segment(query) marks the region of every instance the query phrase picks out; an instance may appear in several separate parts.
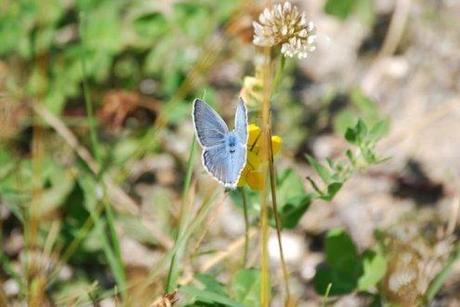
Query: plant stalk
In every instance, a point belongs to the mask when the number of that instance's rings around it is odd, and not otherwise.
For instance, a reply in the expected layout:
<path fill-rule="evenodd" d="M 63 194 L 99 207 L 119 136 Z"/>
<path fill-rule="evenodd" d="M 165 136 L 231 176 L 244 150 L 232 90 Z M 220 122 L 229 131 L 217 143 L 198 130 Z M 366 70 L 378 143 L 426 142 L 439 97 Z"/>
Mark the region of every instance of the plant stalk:
<path fill-rule="evenodd" d="M 282 226 L 278 212 L 276 192 L 276 180 L 274 163 L 272 146 L 271 145 L 271 139 L 272 137 L 271 128 L 269 128 L 268 139 L 270 146 L 268 146 L 269 154 L 269 168 L 270 182 L 271 192 L 273 211 L 275 222 L 277 237 L 278 245 L 280 256 L 283 276 L 284 282 L 285 293 L 286 295 L 285 306 L 294 306 L 290 293 L 289 282 L 289 275 L 286 263 L 285 261 L 283 248 L 282 244 L 281 231 Z"/>
<path fill-rule="evenodd" d="M 270 270 L 269 265 L 268 242 L 269 231 L 268 218 L 268 187 L 266 182 L 261 193 L 260 229 L 261 237 L 261 282 L 260 301 L 262 307 L 268 307 L 270 304 Z M 271 74 L 271 49 L 267 46 L 263 51 L 264 56 L 263 77 L 263 97 L 261 123 L 262 144 L 261 145 L 262 156 L 269 160 L 269 149 L 270 145 L 268 142 L 270 119 L 270 100 L 272 83 Z M 268 170 L 266 167 L 262 170 L 264 174 L 268 175 Z"/>
<path fill-rule="evenodd" d="M 243 207 L 245 226 L 245 240 L 244 245 L 243 264 L 243 268 L 245 268 L 247 263 L 248 254 L 249 246 L 249 223 L 248 208 L 247 203 L 246 194 L 243 187 L 239 188 L 242 197 Z"/>

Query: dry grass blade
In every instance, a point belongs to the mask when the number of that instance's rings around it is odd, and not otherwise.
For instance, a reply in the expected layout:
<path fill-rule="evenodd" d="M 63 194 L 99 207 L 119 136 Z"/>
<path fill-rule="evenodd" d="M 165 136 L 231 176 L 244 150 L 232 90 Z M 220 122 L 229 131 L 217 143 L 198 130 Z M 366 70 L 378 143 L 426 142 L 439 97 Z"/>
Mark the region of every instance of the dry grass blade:
<path fill-rule="evenodd" d="M 81 159 L 86 163 L 93 173 L 97 174 L 99 171 L 99 166 L 85 147 L 81 145 L 76 137 L 61 120 L 50 112 L 43 106 L 39 104 L 34 104 L 32 109 L 65 140 L 72 149 L 74 149 Z M 111 201 L 114 201 L 120 211 L 127 212 L 133 214 L 138 214 L 139 209 L 135 201 L 114 184 L 111 178 L 104 176 L 104 183 L 106 184 Z"/>

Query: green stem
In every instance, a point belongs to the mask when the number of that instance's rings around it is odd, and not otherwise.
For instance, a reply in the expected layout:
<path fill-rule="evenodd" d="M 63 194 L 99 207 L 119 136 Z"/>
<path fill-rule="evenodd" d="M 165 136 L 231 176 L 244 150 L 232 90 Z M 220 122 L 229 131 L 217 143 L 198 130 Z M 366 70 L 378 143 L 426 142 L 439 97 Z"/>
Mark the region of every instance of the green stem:
<path fill-rule="evenodd" d="M 249 246 L 249 222 L 248 209 L 246 195 L 243 187 L 239 188 L 242 198 L 243 204 L 243 208 L 245 224 L 245 241 L 244 245 L 243 264 L 243 268 L 245 268 L 247 263 L 248 254 Z"/>
<path fill-rule="evenodd" d="M 279 66 L 276 72 L 276 73 L 273 84 L 273 92 L 276 92 L 280 83 L 284 71 L 286 60 L 287 59 L 283 56 L 281 56 L 280 59 Z"/>
<path fill-rule="evenodd" d="M 279 250 L 282 268 L 286 298 L 286 305 L 289 306 L 289 302 L 291 302 L 291 298 L 289 286 L 289 276 L 284 256 L 283 248 L 282 244 L 281 231 L 282 226 L 278 212 L 277 204 L 276 189 L 276 182 L 274 162 L 273 156 L 273 152 L 271 144 L 271 128 L 269 128 L 268 138 L 267 142 L 269 142 L 270 146 L 268 146 L 269 154 L 269 167 L 270 183 L 272 200 L 273 212 L 275 223 Z"/>
<path fill-rule="evenodd" d="M 177 285 L 177 280 L 179 275 L 178 262 L 181 256 L 183 250 L 185 246 L 185 242 L 183 239 L 184 218 L 186 215 L 185 209 L 186 207 L 186 197 L 188 193 L 190 187 L 191 179 L 193 171 L 195 147 L 195 138 L 193 138 L 190 148 L 189 156 L 187 164 L 187 171 L 185 179 L 184 186 L 182 194 L 182 203 L 178 227 L 175 240 L 175 250 L 172 255 L 169 269 L 166 284 L 165 292 L 170 293 L 176 289 Z"/>
<path fill-rule="evenodd" d="M 442 270 L 437 275 L 431 283 L 426 294 L 425 299 L 427 303 L 431 302 L 439 291 L 452 270 L 452 267 L 456 261 L 460 260 L 460 243 L 458 243 L 454 252 L 448 260 L 446 264 Z"/>
<path fill-rule="evenodd" d="M 327 303 L 330 291 L 332 287 L 332 283 L 329 283 L 327 287 L 326 292 L 323 298 L 322 305 L 320 306 L 325 307 L 327 306 Z"/>

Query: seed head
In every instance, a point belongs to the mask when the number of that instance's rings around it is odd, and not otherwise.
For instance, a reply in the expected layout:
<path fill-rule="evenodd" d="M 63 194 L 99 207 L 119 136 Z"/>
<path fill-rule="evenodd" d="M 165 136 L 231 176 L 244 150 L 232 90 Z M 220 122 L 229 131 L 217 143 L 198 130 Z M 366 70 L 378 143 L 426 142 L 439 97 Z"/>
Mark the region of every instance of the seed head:
<path fill-rule="evenodd" d="M 254 33 L 253 43 L 258 46 L 265 47 L 271 47 L 281 45 L 281 53 L 286 57 L 292 57 L 296 56 L 300 59 L 307 57 L 308 53 L 315 50 L 316 31 L 313 22 L 307 22 L 305 12 L 299 13 L 299 9 L 288 1 L 283 4 L 275 4 L 271 10 L 267 8 L 260 14 L 258 22 L 253 22 Z"/>

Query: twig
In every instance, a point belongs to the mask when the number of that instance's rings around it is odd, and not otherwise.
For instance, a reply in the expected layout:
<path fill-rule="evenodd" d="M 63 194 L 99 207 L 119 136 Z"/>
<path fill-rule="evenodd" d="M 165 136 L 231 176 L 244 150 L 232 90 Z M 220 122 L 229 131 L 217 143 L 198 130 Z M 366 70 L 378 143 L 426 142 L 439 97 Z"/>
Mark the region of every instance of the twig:
<path fill-rule="evenodd" d="M 409 13 L 410 5 L 410 0 L 398 0 L 396 3 L 395 9 L 393 14 L 391 20 L 387 34 L 385 37 L 383 45 L 377 57 L 381 58 L 392 55 L 396 50 L 402 37 L 408 17 Z"/>

